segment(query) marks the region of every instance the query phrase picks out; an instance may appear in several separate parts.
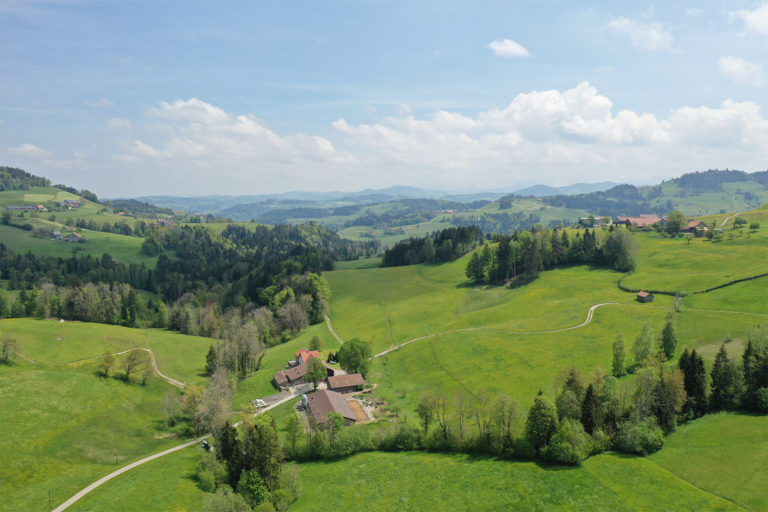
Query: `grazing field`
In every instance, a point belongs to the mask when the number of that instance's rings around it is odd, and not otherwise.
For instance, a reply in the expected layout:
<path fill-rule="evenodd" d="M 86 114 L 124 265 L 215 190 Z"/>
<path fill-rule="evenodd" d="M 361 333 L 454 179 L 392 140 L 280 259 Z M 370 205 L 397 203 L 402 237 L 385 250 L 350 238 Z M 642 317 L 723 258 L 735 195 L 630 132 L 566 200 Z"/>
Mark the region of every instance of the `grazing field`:
<path fill-rule="evenodd" d="M 622 281 L 624 285 L 633 289 L 665 290 L 674 293 L 679 290 L 687 293 L 704 290 L 742 278 L 768 273 L 768 225 L 755 232 L 750 232 L 745 228 L 743 233 L 736 232 L 730 239 L 730 231 L 726 231 L 722 240 L 708 240 L 704 238 L 694 238 L 690 242 L 684 238 L 669 239 L 660 237 L 657 233 L 639 233 L 635 235 L 639 247 L 636 271 Z"/>
<path fill-rule="evenodd" d="M 694 485 L 713 494 L 726 498 L 749 510 L 768 510 L 768 471 L 768 417 L 725 413 L 703 417 L 682 427 L 668 438 L 663 449 L 650 458 L 657 464 Z"/>
<path fill-rule="evenodd" d="M 0 510 L 44 510 L 48 505 L 49 491 L 52 505 L 58 504 L 92 481 L 129 462 L 179 443 L 178 433 L 164 427 L 166 393 L 180 396 L 180 390 L 154 377 L 146 386 L 98 376 L 97 358 L 107 349 L 116 352 L 130 348 L 134 343 L 153 350 L 160 370 L 170 376 L 186 382 L 201 382 L 206 352 L 211 340 L 154 329 L 133 329 L 99 324 L 23 319 L 0 320 L 0 333 L 9 333 L 20 340 L 24 359 L 7 366 L 0 366 L 0 409 L 14 420 L 6 423 L 0 442 L 0 491 L 4 496 Z M 121 374 L 119 358 L 112 373 Z"/>
<path fill-rule="evenodd" d="M 123 465 L 146 455 L 178 444 L 175 434 L 161 429 L 164 417 L 163 400 L 167 392 L 178 394 L 179 390 L 154 378 L 146 386 L 97 376 L 95 366 L 48 365 L 23 362 L 16 365 L 0 367 L 0 407 L 6 419 L 0 442 L 0 510 L 43 510 L 52 505 L 60 503 L 89 483 Z"/>
<path fill-rule="evenodd" d="M 31 232 L 18 228 L 4 225 L 0 225 L 0 241 L 18 253 L 25 253 L 29 251 L 36 255 L 68 258 L 72 256 L 90 255 L 99 258 L 105 253 L 110 254 L 115 260 L 125 263 L 143 263 L 149 267 L 154 267 L 158 258 L 147 256 L 140 251 L 144 238 L 116 234 L 77 229 L 76 231 L 89 240 L 84 243 L 75 243 L 62 240 L 57 241 L 46 238 L 35 238 Z M 62 231 L 65 235 L 73 230 L 41 219 L 29 219 L 33 226 Z"/>
<path fill-rule="evenodd" d="M 422 453 L 366 453 L 335 462 L 300 464 L 303 487 L 299 501 L 290 509 L 297 512 L 317 510 L 320 503 L 326 509 L 383 511 L 402 510 L 597 510 L 613 511 L 634 510 L 740 510 L 737 506 L 694 487 L 646 459 L 608 454 L 592 457 L 580 468 L 545 467 L 532 463 L 501 461 L 492 458 Z"/>
<path fill-rule="evenodd" d="M 131 348 L 135 345 L 151 349 L 155 354 L 160 371 L 172 377 L 187 383 L 200 383 L 204 378 L 205 356 L 212 340 L 205 338 L 185 335 L 160 329 L 135 329 L 111 325 L 80 322 L 62 322 L 53 320 L 15 319 L 0 320 L 0 333 L 10 333 L 20 339 L 23 355 L 39 364 L 50 365 L 75 364 L 84 359 L 86 364 L 92 363 L 91 359 L 101 356 L 107 349 L 115 353 Z"/>
<path fill-rule="evenodd" d="M 205 493 L 198 487 L 196 477 L 196 468 L 202 449 L 197 445 L 173 453 L 160 459 L 155 460 L 121 475 L 87 495 L 70 508 L 73 512 L 83 512 L 111 510 L 158 510 L 180 512 L 195 512 L 201 510 Z"/>

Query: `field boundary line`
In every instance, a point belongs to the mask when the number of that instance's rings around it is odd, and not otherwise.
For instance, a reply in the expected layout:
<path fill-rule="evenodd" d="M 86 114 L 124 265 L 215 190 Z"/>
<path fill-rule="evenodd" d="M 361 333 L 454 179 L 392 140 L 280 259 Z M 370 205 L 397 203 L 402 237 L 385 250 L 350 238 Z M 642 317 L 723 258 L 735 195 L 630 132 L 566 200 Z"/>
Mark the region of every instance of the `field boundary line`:
<path fill-rule="evenodd" d="M 695 488 L 711 496 L 722 499 L 734 505 L 743 510 L 750 510 L 728 497 L 720 495 L 713 491 L 708 490 L 694 483 L 671 471 L 651 458 L 645 457 L 652 463 L 665 472 Z"/>
<path fill-rule="evenodd" d="M 623 303 L 615 302 L 606 302 L 591 306 L 588 311 L 586 320 L 578 325 L 552 330 L 524 332 L 509 331 L 499 330 L 481 327 L 474 327 L 452 330 L 434 334 L 426 335 L 409 340 L 387 349 L 375 355 L 374 357 L 382 357 L 407 345 L 420 340 L 432 338 L 454 333 L 478 331 L 482 331 L 513 335 L 532 335 L 558 333 L 572 330 L 584 327 L 590 324 L 594 317 L 594 311 L 600 307 L 610 305 L 624 305 Z"/>

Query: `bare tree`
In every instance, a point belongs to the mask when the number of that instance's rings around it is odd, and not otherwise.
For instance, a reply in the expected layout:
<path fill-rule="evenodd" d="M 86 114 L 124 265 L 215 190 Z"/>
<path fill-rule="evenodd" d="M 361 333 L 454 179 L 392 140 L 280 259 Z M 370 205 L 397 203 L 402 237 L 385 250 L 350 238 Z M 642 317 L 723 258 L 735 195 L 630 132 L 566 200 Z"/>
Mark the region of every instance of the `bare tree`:
<path fill-rule="evenodd" d="M 196 414 L 197 423 L 203 429 L 211 432 L 216 436 L 219 430 L 230 415 L 230 406 L 232 398 L 232 389 L 226 369 L 219 367 L 214 373 L 211 378 L 211 382 L 208 388 L 204 391 L 200 405 Z"/>
<path fill-rule="evenodd" d="M 435 418 L 438 424 L 443 439 L 449 439 L 449 429 L 451 417 L 450 405 L 448 399 L 442 391 L 439 391 L 433 398 L 432 403 L 435 413 Z"/>
<path fill-rule="evenodd" d="M 490 446 L 491 438 L 491 426 L 492 422 L 491 413 L 491 399 L 489 394 L 484 390 L 479 390 L 474 396 L 471 403 L 470 412 L 475 421 L 475 424 L 479 434 L 486 444 Z"/>
<path fill-rule="evenodd" d="M 142 361 L 142 357 L 141 353 L 144 352 L 134 345 L 134 347 L 128 351 L 126 356 L 123 361 L 122 368 L 125 373 L 125 380 L 130 380 L 130 376 L 133 372 L 139 365 Z"/>
<path fill-rule="evenodd" d="M 465 435 L 465 420 L 467 416 L 468 403 L 466 395 L 459 391 L 454 398 L 456 431 L 459 442 L 463 443 Z"/>
<path fill-rule="evenodd" d="M 104 354 L 99 365 L 102 369 L 104 377 L 108 377 L 110 371 L 114 365 L 115 361 L 115 356 L 107 348 Z"/>

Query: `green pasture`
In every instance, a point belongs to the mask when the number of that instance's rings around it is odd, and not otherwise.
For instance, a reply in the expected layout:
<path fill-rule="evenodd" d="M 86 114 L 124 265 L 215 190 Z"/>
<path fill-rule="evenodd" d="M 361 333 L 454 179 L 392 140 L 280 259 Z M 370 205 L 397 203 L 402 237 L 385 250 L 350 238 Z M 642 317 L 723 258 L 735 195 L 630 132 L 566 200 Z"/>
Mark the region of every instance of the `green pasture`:
<path fill-rule="evenodd" d="M 679 290 L 688 293 L 707 289 L 736 280 L 768 272 L 768 225 L 764 225 L 759 231 L 753 233 L 746 228 L 736 231 L 731 239 L 731 231 L 726 230 L 722 239 L 718 241 L 704 238 L 694 238 L 689 241 L 685 237 L 671 239 L 662 237 L 656 233 L 638 233 L 634 236 L 638 244 L 637 269 L 623 280 L 624 286 L 634 289 L 665 290 L 673 293 Z"/>
<path fill-rule="evenodd" d="M 6 422 L 0 446 L 0 491 L 4 496 L 0 510 L 47 510 L 50 491 L 51 503 L 55 506 L 89 483 L 127 463 L 178 444 L 177 433 L 164 427 L 164 404 L 166 393 L 181 394 L 180 390 L 154 377 L 144 386 L 98 375 L 98 357 L 107 349 L 115 353 L 136 345 L 153 349 L 160 370 L 170 376 L 186 382 L 202 382 L 205 356 L 211 340 L 154 329 L 131 329 L 100 324 L 24 319 L 0 320 L 0 333 L 10 333 L 20 340 L 24 359 L 14 358 L 14 364 L 0 367 L 0 407 L 12 421 Z M 112 374 L 120 374 L 119 357 Z"/>
<path fill-rule="evenodd" d="M 754 317 L 759 319 L 759 315 L 766 315 L 762 321 L 768 321 L 768 276 L 757 279 L 743 282 L 706 293 L 687 296 L 685 302 L 686 307 L 694 309 L 739 311 L 755 313 Z"/>
<path fill-rule="evenodd" d="M 300 465 L 303 492 L 291 511 L 307 511 L 320 509 L 385 511 L 400 510 L 588 510 L 594 511 L 661 510 L 740 510 L 737 506 L 696 488 L 646 459 L 607 454 L 589 458 L 581 468 L 546 467 L 533 463 L 512 462 L 483 457 L 412 452 L 408 453 L 365 453 L 335 462 L 321 462 Z"/>
<path fill-rule="evenodd" d="M 60 365 L 84 363 L 89 364 L 104 353 L 107 349 L 115 353 L 137 346 L 151 349 L 155 354 L 160 371 L 173 378 L 189 383 L 201 383 L 204 379 L 205 356 L 212 340 L 159 329 L 135 329 L 103 324 L 79 322 L 62 322 L 55 320 L 18 319 L 0 319 L 0 333 L 9 333 L 20 339 L 23 355 L 41 365 Z"/>
<path fill-rule="evenodd" d="M 195 445 L 150 462 L 117 477 L 86 496 L 72 506 L 71 510 L 75 512 L 114 510 L 158 510 L 178 512 L 195 512 L 201 510 L 206 493 L 198 487 L 196 477 L 196 467 L 203 448 Z"/>
<path fill-rule="evenodd" d="M 668 437 L 662 450 L 651 456 L 651 460 L 663 468 L 707 492 L 730 500 L 746 509 L 755 511 L 768 509 L 768 471 L 768 417 L 728 413 L 710 415 L 679 427 L 678 431 Z"/>
<path fill-rule="evenodd" d="M 584 322 L 590 305 L 607 302 L 634 303 L 634 295 L 619 290 L 615 283 L 621 275 L 605 268 L 577 266 L 544 272 L 540 278 L 528 285 L 513 289 L 494 286 L 471 286 L 464 274 L 468 256 L 451 263 L 443 264 L 333 271 L 325 274 L 332 291 L 330 314 L 336 330 L 343 339 L 358 337 L 372 341 L 375 352 L 417 337 L 460 329 L 480 327 L 520 332 L 542 331 L 570 327 Z M 671 307 L 671 298 L 659 297 L 654 306 Z"/>
<path fill-rule="evenodd" d="M 0 446 L 0 510 L 50 510 L 49 503 L 55 506 L 98 478 L 129 462 L 180 443 L 174 434 L 163 429 L 163 400 L 167 392 L 180 393 L 177 389 L 153 378 L 147 386 L 96 376 L 96 366 L 50 365 L 23 363 L 0 368 L 0 406 L 6 419 Z"/>
<path fill-rule="evenodd" d="M 154 267 L 158 258 L 147 256 L 141 252 L 142 238 L 130 236 L 64 227 L 46 220 L 29 218 L 23 221 L 31 223 L 33 226 L 60 231 L 66 236 L 74 230 L 89 240 L 84 243 L 77 243 L 33 237 L 32 232 L 6 225 L 0 225 L 0 241 L 18 253 L 25 253 L 29 251 L 37 255 L 68 258 L 74 255 L 89 255 L 100 258 L 104 253 L 108 253 L 116 260 L 126 263 L 144 263 L 149 267 Z"/>
<path fill-rule="evenodd" d="M 668 201 L 672 202 L 673 208 L 682 211 L 688 215 L 706 215 L 717 214 L 721 209 L 730 212 L 749 210 L 768 201 L 768 191 L 760 184 L 753 182 L 741 182 L 723 183 L 721 192 L 710 192 L 682 197 L 680 187 L 671 181 L 661 184 L 663 192 L 662 196 L 652 200 L 650 204 L 654 208 L 664 208 Z M 756 196 L 757 200 L 747 201 L 744 192 L 750 192 Z M 708 219 L 702 219 L 708 223 Z"/>

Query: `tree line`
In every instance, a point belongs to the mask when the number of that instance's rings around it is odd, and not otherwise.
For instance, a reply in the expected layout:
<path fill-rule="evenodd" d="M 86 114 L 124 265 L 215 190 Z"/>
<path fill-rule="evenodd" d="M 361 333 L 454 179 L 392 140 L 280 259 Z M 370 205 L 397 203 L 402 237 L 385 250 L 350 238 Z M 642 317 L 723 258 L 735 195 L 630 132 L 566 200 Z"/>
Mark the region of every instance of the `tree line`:
<path fill-rule="evenodd" d="M 484 240 L 484 235 L 482 230 L 475 226 L 468 226 L 464 227 L 454 227 L 441 230 L 424 237 L 414 237 L 399 242 L 384 252 L 382 263 L 384 267 L 409 265 L 423 263 L 447 262 L 456 259 L 474 248 Z"/>
<path fill-rule="evenodd" d="M 516 232 L 511 235 L 494 235 L 494 245 L 485 244 L 482 249 L 473 253 L 465 270 L 466 275 L 473 283 L 500 283 L 509 280 L 527 282 L 536 279 L 543 270 L 554 268 L 559 265 L 583 263 L 605 265 L 624 272 L 632 270 L 635 264 L 636 245 L 632 236 L 624 230 L 617 230 L 604 237 L 602 232 L 586 229 L 583 234 L 578 231 L 572 239 L 565 229 L 536 228 L 530 231 Z"/>

